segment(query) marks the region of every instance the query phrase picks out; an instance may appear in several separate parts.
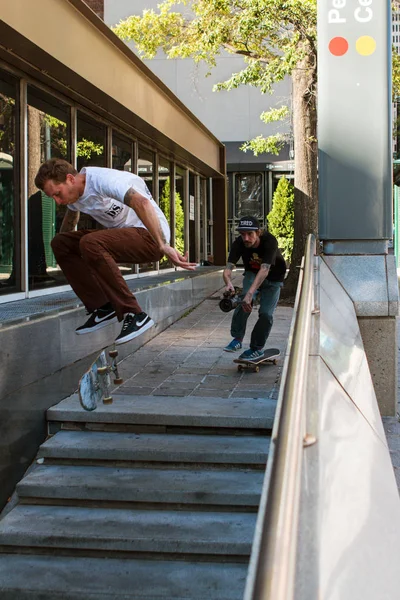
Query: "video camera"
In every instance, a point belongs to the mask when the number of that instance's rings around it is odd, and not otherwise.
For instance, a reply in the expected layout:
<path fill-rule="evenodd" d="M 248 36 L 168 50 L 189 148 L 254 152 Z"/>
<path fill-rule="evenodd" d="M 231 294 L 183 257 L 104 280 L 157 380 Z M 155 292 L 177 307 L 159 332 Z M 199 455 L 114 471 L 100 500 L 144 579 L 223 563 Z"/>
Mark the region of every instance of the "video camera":
<path fill-rule="evenodd" d="M 240 287 L 235 287 L 234 290 L 236 291 L 227 291 L 223 293 L 223 298 L 220 300 L 219 305 L 220 309 L 224 312 L 229 312 L 234 309 L 241 304 L 243 299 L 242 297 L 243 289 Z M 251 304 L 253 308 L 253 306 L 258 306 L 260 302 L 260 295 L 258 289 Z"/>
<path fill-rule="evenodd" d="M 240 295 L 242 292 L 242 288 L 235 287 L 235 291 L 225 291 L 223 294 L 223 298 L 220 300 L 219 305 L 220 309 L 224 312 L 229 312 L 234 309 L 240 304 L 242 300 Z"/>

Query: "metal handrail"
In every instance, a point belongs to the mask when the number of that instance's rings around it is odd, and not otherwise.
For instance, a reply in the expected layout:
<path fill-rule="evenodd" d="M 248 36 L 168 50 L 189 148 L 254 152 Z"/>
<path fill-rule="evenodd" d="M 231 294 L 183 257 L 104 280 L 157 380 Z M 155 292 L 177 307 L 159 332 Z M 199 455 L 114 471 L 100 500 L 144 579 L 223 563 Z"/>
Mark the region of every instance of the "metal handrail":
<path fill-rule="evenodd" d="M 292 600 L 294 596 L 300 493 L 302 454 L 305 429 L 305 402 L 313 299 L 314 259 L 317 242 L 312 234 L 307 239 L 300 292 L 298 296 L 298 308 L 293 330 L 292 342 L 281 399 L 281 410 L 279 416 L 278 435 L 275 441 L 275 449 L 270 472 L 270 476 L 257 560 L 254 566 L 254 576 L 251 592 L 245 597 L 257 600 Z"/>

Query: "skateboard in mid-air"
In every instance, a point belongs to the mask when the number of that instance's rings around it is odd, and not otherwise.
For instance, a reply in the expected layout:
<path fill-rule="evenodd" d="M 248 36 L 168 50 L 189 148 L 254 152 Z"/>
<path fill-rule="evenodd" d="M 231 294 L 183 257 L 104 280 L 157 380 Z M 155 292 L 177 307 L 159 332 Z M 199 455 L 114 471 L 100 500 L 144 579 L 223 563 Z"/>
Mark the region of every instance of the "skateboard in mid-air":
<path fill-rule="evenodd" d="M 239 372 L 249 369 L 255 372 L 259 372 L 260 365 L 270 363 L 277 364 L 277 360 L 280 355 L 280 350 L 275 348 L 273 348 L 264 350 L 264 354 L 255 360 L 237 359 L 232 360 L 234 363 L 239 364 L 237 368 Z"/>
<path fill-rule="evenodd" d="M 123 383 L 123 379 L 119 375 L 117 360 L 118 352 L 114 348 L 107 353 L 111 359 L 109 363 L 105 349 L 104 349 L 80 379 L 78 387 L 78 394 L 80 402 L 83 408 L 88 411 L 92 411 L 96 409 L 99 403 L 107 404 L 111 404 L 113 400 L 110 390 L 111 386 L 111 373 L 114 374 L 113 384 L 119 385 Z"/>

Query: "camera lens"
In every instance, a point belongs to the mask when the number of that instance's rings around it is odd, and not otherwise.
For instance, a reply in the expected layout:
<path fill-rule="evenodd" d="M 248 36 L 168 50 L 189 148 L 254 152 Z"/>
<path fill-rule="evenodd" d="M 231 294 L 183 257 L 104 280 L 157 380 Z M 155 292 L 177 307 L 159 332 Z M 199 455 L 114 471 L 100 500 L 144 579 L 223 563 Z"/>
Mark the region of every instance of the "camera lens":
<path fill-rule="evenodd" d="M 232 309 L 233 308 L 231 299 L 230 299 L 225 298 L 221 300 L 219 304 L 220 309 L 224 312 L 230 312 Z"/>

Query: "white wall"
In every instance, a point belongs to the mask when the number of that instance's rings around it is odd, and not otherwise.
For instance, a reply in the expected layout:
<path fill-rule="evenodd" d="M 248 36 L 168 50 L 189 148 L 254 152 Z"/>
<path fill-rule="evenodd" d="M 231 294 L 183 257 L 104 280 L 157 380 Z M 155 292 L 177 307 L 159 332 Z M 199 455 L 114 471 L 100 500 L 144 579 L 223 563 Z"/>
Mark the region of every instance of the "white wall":
<path fill-rule="evenodd" d="M 276 86 L 274 95 L 262 95 L 257 89 L 247 86 L 228 92 L 212 92 L 214 84 L 229 78 L 232 74 L 242 69 L 244 63 L 241 57 L 230 55 L 226 53 L 217 60 L 217 65 L 212 71 L 210 77 L 205 77 L 208 68 L 204 65 L 196 65 L 189 59 L 169 60 L 161 52 L 156 58 L 145 63 L 207 127 L 222 142 L 238 142 L 247 140 L 258 135 L 269 135 L 278 131 L 287 132 L 289 128 L 288 123 L 264 124 L 259 117 L 262 112 L 277 107 L 289 101 L 290 87 L 289 79 Z M 144 8 L 156 8 L 160 0 L 104 0 L 104 21 L 111 27 L 131 14 L 141 14 Z"/>

